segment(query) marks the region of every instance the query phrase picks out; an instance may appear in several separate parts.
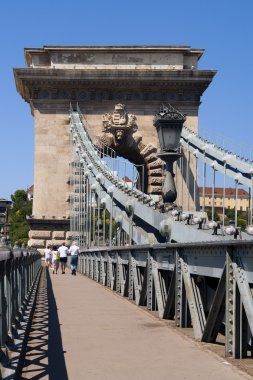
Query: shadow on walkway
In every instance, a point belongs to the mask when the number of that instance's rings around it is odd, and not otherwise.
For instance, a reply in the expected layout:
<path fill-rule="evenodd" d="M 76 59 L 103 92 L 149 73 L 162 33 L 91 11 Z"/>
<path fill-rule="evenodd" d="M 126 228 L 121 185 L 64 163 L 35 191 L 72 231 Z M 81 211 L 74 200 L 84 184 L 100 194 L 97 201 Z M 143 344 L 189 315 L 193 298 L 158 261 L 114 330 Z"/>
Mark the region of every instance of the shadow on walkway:
<path fill-rule="evenodd" d="M 18 379 L 30 379 L 37 380 L 41 379 L 58 380 L 68 380 L 68 378 L 63 349 L 60 327 L 58 316 L 57 307 L 48 270 L 47 268 L 43 268 L 43 269 L 37 295 L 35 310 L 29 335 L 26 354 L 24 361 L 21 375 Z"/>

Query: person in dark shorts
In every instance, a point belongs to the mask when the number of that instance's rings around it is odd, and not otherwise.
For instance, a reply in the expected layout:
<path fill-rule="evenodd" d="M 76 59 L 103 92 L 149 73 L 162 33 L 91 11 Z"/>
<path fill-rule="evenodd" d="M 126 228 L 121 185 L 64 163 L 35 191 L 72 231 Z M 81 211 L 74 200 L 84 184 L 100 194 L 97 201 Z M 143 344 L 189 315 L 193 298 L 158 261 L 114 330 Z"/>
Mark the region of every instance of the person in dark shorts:
<path fill-rule="evenodd" d="M 65 242 L 63 242 L 61 246 L 58 249 L 60 256 L 60 262 L 61 266 L 62 274 L 65 274 L 65 270 L 67 261 L 68 249 L 65 245 Z"/>

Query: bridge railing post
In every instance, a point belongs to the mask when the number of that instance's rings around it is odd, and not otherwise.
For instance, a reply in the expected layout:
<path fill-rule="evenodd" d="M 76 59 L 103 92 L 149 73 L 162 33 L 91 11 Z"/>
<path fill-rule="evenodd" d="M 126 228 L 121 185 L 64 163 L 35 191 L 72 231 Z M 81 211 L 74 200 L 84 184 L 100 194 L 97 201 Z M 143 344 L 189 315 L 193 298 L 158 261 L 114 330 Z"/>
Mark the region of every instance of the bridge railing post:
<path fill-rule="evenodd" d="M 94 279 L 97 283 L 98 281 L 99 276 L 98 269 L 98 260 L 97 253 L 94 253 Z"/>
<path fill-rule="evenodd" d="M 77 272 L 81 273 L 81 258 L 79 255 L 78 259 L 77 270 Z"/>
<path fill-rule="evenodd" d="M 16 317 L 18 309 L 18 294 L 17 290 L 18 276 L 17 272 L 18 270 L 18 258 L 14 257 L 13 257 L 13 274 L 12 293 L 13 309 L 12 316 L 12 320 L 14 321 Z"/>
<path fill-rule="evenodd" d="M 187 312 L 187 303 L 184 285 L 183 280 L 182 268 L 182 264 L 180 259 L 181 255 L 181 253 L 180 249 L 177 249 L 175 253 L 176 278 L 175 279 L 175 314 L 176 326 L 179 327 L 187 327 L 188 323 Z"/>
<path fill-rule="evenodd" d="M 89 277 L 90 267 L 89 253 L 87 253 L 86 258 L 86 276 Z"/>
<path fill-rule="evenodd" d="M 8 336 L 7 331 L 7 302 L 5 290 L 5 287 L 6 261 L 4 260 L 0 262 L 0 350 L 1 348 L 0 354 L 0 358 L 1 362 L 5 362 L 6 363 L 8 361 L 6 345 L 7 337 Z"/>
<path fill-rule="evenodd" d="M 92 252 L 90 255 L 90 278 L 94 280 L 94 255 Z"/>
<path fill-rule="evenodd" d="M 129 251 L 128 260 L 128 298 L 131 300 L 135 299 L 134 298 L 134 293 L 133 276 L 133 259 L 131 250 Z"/>
<path fill-rule="evenodd" d="M 111 258 L 109 254 L 109 252 L 107 252 L 106 269 L 106 286 L 110 288 L 111 284 L 111 274 L 112 276 L 111 269 Z"/>
<path fill-rule="evenodd" d="M 152 267 L 152 263 L 153 259 L 152 254 L 152 250 L 150 249 L 148 253 L 147 264 L 147 309 L 151 311 L 154 310 L 154 302 L 155 304 L 154 296 L 154 292 Z"/>
<path fill-rule="evenodd" d="M 12 309 L 13 305 L 12 300 L 12 286 L 11 286 L 13 278 L 12 276 L 13 274 L 12 270 L 13 266 L 13 258 L 11 257 L 7 260 L 6 261 L 6 271 L 5 276 L 6 286 L 6 290 L 7 310 L 7 324 L 8 334 L 12 339 Z"/>
<path fill-rule="evenodd" d="M 25 266 L 26 258 L 23 251 L 21 261 L 20 263 L 21 267 L 21 286 L 20 293 L 21 299 L 21 303 L 22 305 L 25 300 L 25 270 Z"/>
<path fill-rule="evenodd" d="M 17 288 L 18 294 L 18 308 L 20 309 L 22 305 L 21 288 L 22 290 L 22 256 L 18 258 L 18 284 Z"/>
<path fill-rule="evenodd" d="M 85 275 L 85 271 L 86 259 L 86 254 L 82 254 L 82 274 Z"/>
<path fill-rule="evenodd" d="M 120 252 L 117 252 L 116 257 L 116 270 L 115 274 L 116 280 L 116 292 L 119 293 L 120 293 L 121 289 L 120 282 L 120 265 L 122 265 L 121 263 L 121 259 L 119 253 Z"/>
<path fill-rule="evenodd" d="M 84 276 L 85 272 L 85 254 L 83 251 L 80 256 L 81 266 L 81 274 L 83 274 Z"/>
<path fill-rule="evenodd" d="M 239 252 L 240 247 L 228 247 L 226 255 L 226 308 L 225 315 L 226 329 L 225 352 L 226 356 L 230 356 L 241 359 L 247 357 L 248 353 L 247 352 L 249 348 L 249 342 L 251 342 L 251 352 L 252 350 L 253 322 L 253 302 L 251 286 L 249 285 L 247 276 L 244 268 L 240 261 L 238 252 Z"/>
<path fill-rule="evenodd" d="M 99 280 L 100 284 L 105 285 L 105 277 L 104 258 L 102 254 L 100 252 L 100 267 L 99 271 L 100 273 Z"/>

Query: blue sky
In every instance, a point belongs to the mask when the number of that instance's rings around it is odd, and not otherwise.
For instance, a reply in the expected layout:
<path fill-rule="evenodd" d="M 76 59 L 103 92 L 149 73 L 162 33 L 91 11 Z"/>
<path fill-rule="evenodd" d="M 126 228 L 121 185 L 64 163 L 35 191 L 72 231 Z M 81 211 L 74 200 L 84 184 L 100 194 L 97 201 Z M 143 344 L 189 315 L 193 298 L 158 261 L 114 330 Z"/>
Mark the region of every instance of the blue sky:
<path fill-rule="evenodd" d="M 253 145 L 253 122 L 252 118 L 253 100 L 253 72 L 252 68 L 253 56 L 253 25 L 252 27 L 253 0 L 236 1 L 232 0 L 228 1 L 186 0 L 177 1 L 163 0 L 152 1 L 148 0 L 130 0 L 122 2 L 111 0 L 71 0 L 46 0 L 37 3 L 33 0 L 15 1 L 1 1 L 0 10 L 0 28 L 1 50 L 0 73 L 1 141 L 1 156 L 0 197 L 8 197 L 17 189 L 26 188 L 33 183 L 33 120 L 29 107 L 16 92 L 13 74 L 13 67 L 24 67 L 24 47 L 41 47 L 45 45 L 156 45 L 188 45 L 198 48 L 205 48 L 206 52 L 199 62 L 200 69 L 217 69 L 218 73 L 202 99 L 203 103 L 200 108 L 200 127 L 212 131 L 214 135 L 221 134 L 245 144 Z"/>

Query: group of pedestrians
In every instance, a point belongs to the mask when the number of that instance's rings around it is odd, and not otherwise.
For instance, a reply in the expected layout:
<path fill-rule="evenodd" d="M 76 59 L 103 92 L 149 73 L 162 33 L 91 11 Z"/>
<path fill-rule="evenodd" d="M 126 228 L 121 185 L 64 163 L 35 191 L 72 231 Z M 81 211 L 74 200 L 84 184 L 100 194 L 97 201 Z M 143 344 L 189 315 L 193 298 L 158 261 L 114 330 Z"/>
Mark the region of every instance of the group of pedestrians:
<path fill-rule="evenodd" d="M 76 275 L 77 267 L 78 262 L 79 248 L 76 242 L 73 242 L 69 249 L 65 244 L 65 242 L 64 241 L 60 247 L 58 247 L 55 245 L 51 246 L 53 247 L 48 246 L 45 250 L 45 259 L 48 269 L 52 268 L 53 270 L 53 274 L 57 274 L 57 272 L 59 268 L 60 265 L 61 267 L 62 274 L 65 274 L 65 272 L 67 261 L 67 256 L 71 254 L 71 265 L 72 275 Z"/>

